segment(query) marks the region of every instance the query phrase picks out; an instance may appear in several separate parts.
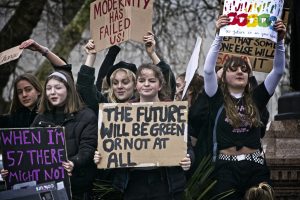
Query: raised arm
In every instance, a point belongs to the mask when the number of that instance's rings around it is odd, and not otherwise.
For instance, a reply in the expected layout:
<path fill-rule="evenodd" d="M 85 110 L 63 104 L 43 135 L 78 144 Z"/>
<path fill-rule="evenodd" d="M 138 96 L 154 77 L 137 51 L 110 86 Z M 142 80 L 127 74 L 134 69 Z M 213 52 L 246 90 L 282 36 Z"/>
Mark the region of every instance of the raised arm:
<path fill-rule="evenodd" d="M 285 49 L 283 40 L 286 32 L 286 28 L 284 24 L 281 20 L 279 20 L 275 23 L 274 28 L 277 30 L 278 34 L 278 41 L 276 44 L 275 54 L 274 56 L 273 67 L 271 71 L 267 76 L 264 82 L 266 88 L 269 94 L 271 95 L 274 93 L 277 86 L 284 72 L 285 60 Z"/>
<path fill-rule="evenodd" d="M 84 65 L 82 65 L 79 72 L 78 73 L 77 82 L 76 84 L 77 90 L 85 104 L 89 107 L 94 111 L 97 116 L 98 113 L 98 104 L 102 102 L 107 102 L 106 98 L 97 90 L 95 84 L 94 86 L 95 76 L 95 72 L 94 63 L 96 58 L 96 54 L 95 47 L 93 40 L 89 40 L 89 42 L 84 47 L 87 54 L 87 57 Z"/>
<path fill-rule="evenodd" d="M 225 15 L 221 15 L 218 19 L 216 23 L 217 33 L 213 42 L 206 57 L 206 59 L 204 65 L 204 88 L 207 95 L 211 97 L 216 93 L 218 86 L 217 75 L 215 71 L 215 68 L 218 55 L 219 51 L 221 47 L 222 39 L 223 38 L 218 35 L 219 30 L 221 27 L 227 25 L 229 22 L 229 18 Z"/>
<path fill-rule="evenodd" d="M 155 50 L 156 42 L 154 36 L 154 34 L 150 31 L 148 31 L 146 35 L 144 37 L 144 42 L 146 51 L 148 55 L 151 59 L 153 63 L 154 64 L 158 66 L 161 70 L 164 76 L 166 82 L 171 93 L 170 99 L 174 100 L 176 89 L 176 81 L 175 76 L 172 70 L 168 64 L 160 59 L 156 53 Z"/>
<path fill-rule="evenodd" d="M 33 51 L 37 51 L 39 52 L 49 60 L 53 65 L 58 66 L 63 66 L 68 64 L 65 61 L 55 54 L 50 50 L 46 47 L 41 45 L 32 39 L 29 39 L 21 43 L 20 48 L 21 49 L 29 49 Z"/>
<path fill-rule="evenodd" d="M 101 92 L 102 90 L 102 83 L 104 78 L 107 74 L 109 68 L 113 65 L 115 61 L 117 56 L 121 49 L 117 46 L 115 45 L 111 47 L 110 47 L 108 52 L 100 67 L 97 78 L 96 83 L 97 90 Z"/>

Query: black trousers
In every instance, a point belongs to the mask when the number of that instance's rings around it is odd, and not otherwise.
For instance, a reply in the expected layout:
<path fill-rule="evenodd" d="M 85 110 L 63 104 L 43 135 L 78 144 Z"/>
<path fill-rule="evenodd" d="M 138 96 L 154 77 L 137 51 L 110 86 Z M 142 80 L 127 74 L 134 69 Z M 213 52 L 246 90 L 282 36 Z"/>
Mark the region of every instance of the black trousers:
<path fill-rule="evenodd" d="M 215 175 L 217 182 L 215 186 L 213 191 L 213 195 L 217 195 L 230 190 L 234 189 L 235 192 L 231 195 L 223 199 L 230 200 L 240 200 L 244 198 L 245 193 L 250 187 L 255 186 L 262 182 L 265 182 L 271 185 L 270 176 L 270 172 L 268 168 L 264 163 L 264 165 L 251 161 L 245 161 L 247 160 L 239 161 L 229 161 L 217 160 L 216 165 L 215 171 Z"/>
<path fill-rule="evenodd" d="M 128 185 L 124 193 L 124 200 L 183 200 L 183 191 L 174 193 L 169 192 L 169 186 L 166 174 L 165 175 L 165 170 L 161 169 L 153 169 L 151 170 L 134 170 L 130 172 L 130 177 Z"/>

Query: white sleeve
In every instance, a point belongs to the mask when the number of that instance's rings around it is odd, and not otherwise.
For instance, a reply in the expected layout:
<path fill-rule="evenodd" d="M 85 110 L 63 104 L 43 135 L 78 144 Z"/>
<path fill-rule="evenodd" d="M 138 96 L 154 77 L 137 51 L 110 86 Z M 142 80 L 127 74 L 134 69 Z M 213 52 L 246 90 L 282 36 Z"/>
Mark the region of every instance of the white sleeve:
<path fill-rule="evenodd" d="M 284 72 L 285 62 L 285 49 L 284 44 L 282 39 L 281 41 L 277 42 L 275 52 L 273 64 L 273 67 L 271 71 L 267 76 L 264 82 L 266 88 L 270 96 L 271 95 L 274 93 L 277 86 Z"/>
<path fill-rule="evenodd" d="M 205 61 L 204 66 L 204 87 L 206 94 L 210 97 L 211 97 L 217 92 L 218 86 L 217 75 L 215 71 L 215 68 L 218 55 L 219 51 L 220 50 L 223 37 L 221 37 L 217 34 L 210 48 Z"/>

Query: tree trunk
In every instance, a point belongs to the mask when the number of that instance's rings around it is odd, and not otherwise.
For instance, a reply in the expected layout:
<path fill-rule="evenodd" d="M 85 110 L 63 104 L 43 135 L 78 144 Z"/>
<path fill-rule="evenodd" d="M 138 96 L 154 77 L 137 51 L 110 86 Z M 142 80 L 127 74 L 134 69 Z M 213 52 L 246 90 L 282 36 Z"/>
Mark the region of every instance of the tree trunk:
<path fill-rule="evenodd" d="M 44 6 L 47 0 L 22 0 L 18 6 L 14 14 L 6 24 L 3 28 L 0 33 L 0 52 L 10 48 L 18 45 L 25 40 L 29 38 L 40 19 Z M 13 62 L 10 62 L 1 66 L 0 69 L 0 94 L 4 93 L 2 92 L 7 83 L 11 74 L 14 72 L 17 65 L 17 61 Z M 0 113 L 7 112 L 8 107 L 5 103 L 2 96 L 1 94 L 0 100 Z"/>
<path fill-rule="evenodd" d="M 300 1 L 291 1 L 292 5 L 290 6 L 291 10 L 290 18 L 291 24 L 291 36 L 290 57 L 290 83 L 292 88 L 296 91 L 300 91 L 300 64 L 300 48 L 299 50 L 300 44 L 300 37 L 299 39 L 300 31 L 300 11 L 299 13 L 300 7 Z"/>
<path fill-rule="evenodd" d="M 81 36 L 86 27 L 86 25 L 89 21 L 89 13 L 90 3 L 94 1 L 92 0 L 86 0 L 79 11 L 71 22 L 65 29 L 61 34 L 55 46 L 52 50 L 54 53 L 62 57 L 66 58 L 81 39 Z M 48 61 L 45 61 L 38 70 L 36 74 L 39 80 L 41 81 L 45 80 L 45 78 L 53 69 L 51 65 Z"/>

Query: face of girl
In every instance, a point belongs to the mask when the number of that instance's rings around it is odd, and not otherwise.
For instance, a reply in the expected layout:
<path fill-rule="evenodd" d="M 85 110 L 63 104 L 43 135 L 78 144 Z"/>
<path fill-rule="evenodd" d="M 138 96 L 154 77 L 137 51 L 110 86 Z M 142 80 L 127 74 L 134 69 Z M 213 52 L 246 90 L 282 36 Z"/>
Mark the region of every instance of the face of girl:
<path fill-rule="evenodd" d="M 34 108 L 37 102 L 38 98 L 40 94 L 33 86 L 33 85 L 26 80 L 20 80 L 17 84 L 17 90 L 18 98 L 21 104 L 25 107 L 26 107 L 31 110 Z"/>
<path fill-rule="evenodd" d="M 248 69 L 243 66 L 239 66 L 235 67 L 229 67 L 226 72 L 226 79 L 228 86 L 229 89 L 237 91 L 243 91 L 246 86 L 248 82 Z"/>
<path fill-rule="evenodd" d="M 183 77 L 178 77 L 176 80 L 176 96 L 175 96 L 177 101 L 180 101 L 182 97 L 182 93 L 185 85 L 185 82 Z"/>
<path fill-rule="evenodd" d="M 125 71 L 121 70 L 120 70 L 115 73 L 115 77 L 112 80 L 112 89 L 115 96 L 120 102 L 125 102 L 127 101 L 133 96 L 134 92 L 134 82 L 131 77 L 129 77 L 127 73 Z"/>
<path fill-rule="evenodd" d="M 142 98 L 149 98 L 147 99 L 158 97 L 158 93 L 161 89 L 161 86 L 159 80 L 151 69 L 146 69 L 146 68 L 141 71 L 141 75 L 138 77 L 137 82 L 137 87 L 136 85 L 137 90 Z"/>
<path fill-rule="evenodd" d="M 67 97 L 67 89 L 65 85 L 61 82 L 57 80 L 53 79 L 50 79 L 46 85 L 46 95 L 49 102 L 54 106 L 59 106 L 57 107 L 64 105 Z"/>

